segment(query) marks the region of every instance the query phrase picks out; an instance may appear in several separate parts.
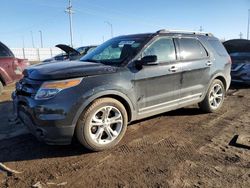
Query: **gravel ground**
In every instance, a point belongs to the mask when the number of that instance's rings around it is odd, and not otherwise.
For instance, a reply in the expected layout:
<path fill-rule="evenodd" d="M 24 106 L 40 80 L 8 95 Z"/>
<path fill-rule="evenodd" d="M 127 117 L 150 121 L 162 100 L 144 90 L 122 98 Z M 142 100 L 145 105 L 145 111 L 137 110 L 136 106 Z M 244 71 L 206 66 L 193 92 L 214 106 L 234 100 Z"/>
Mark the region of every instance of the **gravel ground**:
<path fill-rule="evenodd" d="M 237 137 L 243 135 L 250 135 L 250 87 L 240 87 L 242 88 L 231 89 L 228 94 L 223 107 L 218 113 L 210 114 L 205 114 L 200 112 L 197 106 L 192 106 L 178 110 L 162 114 L 157 116 L 133 123 L 129 127 L 124 139 L 117 147 L 111 150 L 97 153 L 90 152 L 79 145 L 76 141 L 68 146 L 49 146 L 39 142 L 31 135 L 23 134 L 16 137 L 0 141 L 0 160 L 4 165 L 23 173 L 17 174 L 13 174 L 0 172 L 0 187 L 69 187 L 250 187 L 250 146 L 237 144 Z M 7 114 L 11 114 L 11 104 L 9 96 L 12 87 L 9 87 L 1 98 L 0 110 L 5 110 Z M 1 115 L 0 118 L 1 125 L 7 122 L 7 116 Z"/>

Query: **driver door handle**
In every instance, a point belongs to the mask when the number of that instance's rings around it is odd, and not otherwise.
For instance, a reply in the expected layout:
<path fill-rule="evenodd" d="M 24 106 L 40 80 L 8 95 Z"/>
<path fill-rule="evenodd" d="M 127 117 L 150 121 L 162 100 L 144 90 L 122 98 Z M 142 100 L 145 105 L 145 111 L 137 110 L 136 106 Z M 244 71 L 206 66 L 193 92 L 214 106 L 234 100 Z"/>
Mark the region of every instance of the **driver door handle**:
<path fill-rule="evenodd" d="M 177 67 L 173 66 L 171 66 L 169 70 L 171 72 L 175 72 L 179 69 Z"/>
<path fill-rule="evenodd" d="M 205 64 L 209 67 L 213 64 L 211 61 L 209 61 Z"/>

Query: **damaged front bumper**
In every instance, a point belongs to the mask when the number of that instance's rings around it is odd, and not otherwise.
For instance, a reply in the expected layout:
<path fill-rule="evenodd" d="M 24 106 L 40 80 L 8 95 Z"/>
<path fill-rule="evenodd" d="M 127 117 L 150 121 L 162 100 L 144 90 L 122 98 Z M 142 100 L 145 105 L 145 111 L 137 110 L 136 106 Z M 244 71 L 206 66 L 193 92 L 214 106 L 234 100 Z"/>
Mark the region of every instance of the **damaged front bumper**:
<path fill-rule="evenodd" d="M 63 123 L 66 117 L 61 114 L 49 114 L 43 113 L 44 109 L 38 104 L 36 104 L 34 100 L 28 97 L 18 96 L 15 92 L 12 94 L 14 114 L 17 118 L 21 120 L 21 121 L 37 139 L 46 143 L 50 145 L 67 145 L 71 143 L 72 138 L 74 134 L 74 130 L 75 126 L 73 125 L 64 125 Z"/>
<path fill-rule="evenodd" d="M 231 75 L 233 84 L 234 83 L 241 83 L 250 85 L 250 64 L 237 64 L 233 66 L 232 65 Z"/>

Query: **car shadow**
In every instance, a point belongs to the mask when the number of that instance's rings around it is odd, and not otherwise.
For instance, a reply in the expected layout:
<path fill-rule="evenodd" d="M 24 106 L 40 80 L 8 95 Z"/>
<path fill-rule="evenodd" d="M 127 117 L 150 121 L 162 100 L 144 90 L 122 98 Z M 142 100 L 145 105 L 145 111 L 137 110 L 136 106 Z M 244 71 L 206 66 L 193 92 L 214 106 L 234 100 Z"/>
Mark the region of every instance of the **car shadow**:
<path fill-rule="evenodd" d="M 157 118 L 162 117 L 171 117 L 180 116 L 178 117 L 185 116 L 197 116 L 205 114 L 207 114 L 208 113 L 201 111 L 203 110 L 200 110 L 198 106 L 192 105 L 194 106 L 190 106 L 188 107 L 182 108 L 175 110 L 167 112 L 166 112 L 152 116 L 138 120 L 134 121 L 130 124 L 128 125 L 131 126 L 135 124 L 140 123 Z"/>
<path fill-rule="evenodd" d="M 0 155 L 0 162 L 26 161 L 38 159 L 51 158 L 67 157 L 93 153 L 89 150 L 80 145 L 81 144 L 74 140 L 70 145 L 59 146 L 49 145 L 46 144 L 42 142 L 39 142 L 34 136 L 30 134 L 25 134 L 27 135 L 22 135 L 17 137 L 1 141 L 0 150 L 1 154 Z"/>
<path fill-rule="evenodd" d="M 64 146 L 55 146 L 47 145 L 44 143 L 38 141 L 33 135 L 29 134 L 25 134 L 21 133 L 15 135 L 20 135 L 12 138 L 8 138 L 10 134 L 13 134 L 13 125 L 9 122 L 9 118 L 12 114 L 12 102 L 8 100 L 0 102 L 0 135 L 6 135 L 7 139 L 0 140 L 0 162 L 7 162 L 20 161 L 37 159 L 58 157 L 73 156 L 81 155 L 92 152 L 86 149 L 73 139 L 72 144 Z M 20 126 L 16 125 L 14 127 L 14 132 L 18 132 Z"/>
<path fill-rule="evenodd" d="M 250 89 L 250 85 L 249 85 L 242 83 L 231 83 L 230 88 L 230 89 L 234 90 L 237 89 L 235 90 L 244 89 Z"/>
<path fill-rule="evenodd" d="M 25 135 L 21 135 L 10 139 L 2 140 L 0 143 L 0 162 L 4 162 L 25 161 L 38 159 L 51 158 L 68 157 L 73 156 L 77 156 L 95 153 L 85 148 L 74 138 L 73 139 L 71 145 L 59 146 L 48 145 L 42 142 L 39 142 L 34 136 L 30 134 Z M 134 124 L 163 116 L 183 116 L 198 115 L 203 114 L 199 109 L 194 107 L 184 108 L 169 112 L 158 115 L 141 120 L 133 122 L 130 126 L 134 125 Z"/>

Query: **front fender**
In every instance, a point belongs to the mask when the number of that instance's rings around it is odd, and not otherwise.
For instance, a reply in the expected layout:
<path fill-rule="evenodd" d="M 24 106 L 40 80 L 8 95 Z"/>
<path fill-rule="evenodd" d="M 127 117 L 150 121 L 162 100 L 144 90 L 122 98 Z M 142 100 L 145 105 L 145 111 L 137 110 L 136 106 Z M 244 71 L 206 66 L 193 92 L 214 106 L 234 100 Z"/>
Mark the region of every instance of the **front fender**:
<path fill-rule="evenodd" d="M 110 95 L 116 96 L 121 98 L 126 101 L 129 106 L 129 107 L 131 111 L 130 116 L 131 114 L 131 121 L 132 121 L 136 118 L 135 115 L 135 107 L 131 101 L 129 97 L 120 91 L 114 90 L 104 90 L 106 91 L 101 91 L 97 92 L 93 91 L 88 93 L 87 97 L 81 98 L 84 100 L 80 106 L 80 107 L 77 112 L 74 118 L 73 123 L 75 126 L 80 116 L 85 109 L 96 99 Z"/>

